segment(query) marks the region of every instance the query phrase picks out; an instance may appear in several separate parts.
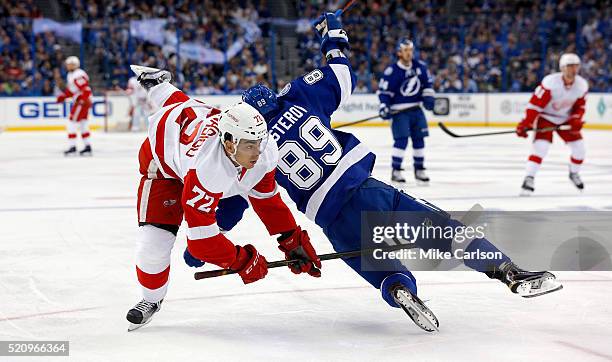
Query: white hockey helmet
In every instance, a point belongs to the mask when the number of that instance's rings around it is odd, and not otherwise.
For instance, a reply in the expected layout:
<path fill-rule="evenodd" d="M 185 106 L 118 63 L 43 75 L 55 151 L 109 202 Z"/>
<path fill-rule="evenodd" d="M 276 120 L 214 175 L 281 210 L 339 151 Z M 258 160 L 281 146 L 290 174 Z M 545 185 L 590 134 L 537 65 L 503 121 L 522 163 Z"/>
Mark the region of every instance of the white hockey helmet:
<path fill-rule="evenodd" d="M 80 61 L 78 57 L 74 56 L 70 56 L 66 58 L 65 63 L 66 65 L 71 64 L 76 66 L 77 68 L 80 67 Z"/>
<path fill-rule="evenodd" d="M 580 65 L 581 63 L 579 56 L 574 53 L 565 53 L 561 55 L 559 62 L 559 67 L 560 69 L 568 65 Z"/>
<path fill-rule="evenodd" d="M 219 131 L 222 142 L 228 139 L 227 134 L 231 135 L 231 141 L 237 145 L 242 139 L 255 141 L 260 140 L 264 141 L 267 140 L 268 134 L 267 125 L 263 116 L 253 107 L 245 102 L 240 102 L 222 110 L 218 125 Z"/>

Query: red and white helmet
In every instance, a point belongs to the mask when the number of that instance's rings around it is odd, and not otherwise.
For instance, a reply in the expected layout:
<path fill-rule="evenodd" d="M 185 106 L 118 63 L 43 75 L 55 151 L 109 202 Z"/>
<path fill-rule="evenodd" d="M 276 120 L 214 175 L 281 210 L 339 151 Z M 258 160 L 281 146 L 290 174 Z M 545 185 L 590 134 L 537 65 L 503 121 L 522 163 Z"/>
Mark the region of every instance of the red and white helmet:
<path fill-rule="evenodd" d="M 267 125 L 263 116 L 252 106 L 244 102 L 240 102 L 223 110 L 222 110 L 218 125 L 219 132 L 222 141 L 228 139 L 227 134 L 231 135 L 231 141 L 237 145 L 241 139 L 258 141 L 259 140 L 263 141 L 267 139 L 268 135 Z"/>
<path fill-rule="evenodd" d="M 574 53 L 565 53 L 561 55 L 559 62 L 559 67 L 560 69 L 568 65 L 580 65 L 581 63 L 579 56 Z"/>

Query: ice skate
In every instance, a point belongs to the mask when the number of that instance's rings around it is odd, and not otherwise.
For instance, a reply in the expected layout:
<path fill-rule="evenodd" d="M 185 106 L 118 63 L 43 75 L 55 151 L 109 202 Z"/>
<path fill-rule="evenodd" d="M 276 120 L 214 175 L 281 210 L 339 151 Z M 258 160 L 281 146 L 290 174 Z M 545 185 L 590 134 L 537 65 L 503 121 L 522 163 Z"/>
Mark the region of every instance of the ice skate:
<path fill-rule="evenodd" d="M 137 75 L 137 80 L 147 91 L 151 88 L 159 84 L 166 82 L 171 82 L 172 77 L 169 71 L 144 66 L 136 65 L 130 65 L 131 70 Z"/>
<path fill-rule="evenodd" d="M 131 323 L 128 328 L 128 332 L 139 328 L 147 324 L 151 321 L 153 315 L 160 310 L 163 299 L 156 303 L 148 302 L 144 299 L 137 303 L 134 307 L 128 311 L 126 318 Z"/>
<path fill-rule="evenodd" d="M 403 183 L 407 182 L 403 174 L 403 169 L 394 169 L 393 171 L 392 169 L 391 180 L 392 182 Z"/>
<path fill-rule="evenodd" d="M 584 185 L 578 173 L 576 172 L 570 172 L 569 174 L 569 178 L 576 187 L 577 188 L 581 191 L 584 189 Z"/>
<path fill-rule="evenodd" d="M 521 191 L 520 196 L 530 196 L 534 191 L 534 177 L 532 176 L 526 176 L 523 183 L 521 187 Z"/>
<path fill-rule="evenodd" d="M 426 186 L 428 186 L 430 180 L 425 171 L 425 169 L 415 169 L 414 171 L 414 175 L 417 185 Z"/>
<path fill-rule="evenodd" d="M 68 149 L 69 150 L 64 151 L 64 156 L 75 156 L 77 151 L 75 146 L 73 146 Z"/>
<path fill-rule="evenodd" d="M 410 292 L 407 288 L 400 284 L 399 284 L 392 289 L 392 294 L 395 300 L 414 322 L 419 327 L 428 332 L 438 331 L 439 321 L 433 313 L 417 296 Z"/>
<path fill-rule="evenodd" d="M 80 156 L 91 156 L 92 154 L 92 150 L 90 145 L 86 145 L 79 153 Z"/>
<path fill-rule="evenodd" d="M 556 276 L 548 271 L 534 272 L 526 271 L 521 269 L 512 262 L 504 262 L 500 267 L 486 273 L 490 278 L 500 280 L 509 287 L 512 292 L 526 298 L 535 297 L 561 290 L 563 287 L 561 283 L 556 280 Z"/>

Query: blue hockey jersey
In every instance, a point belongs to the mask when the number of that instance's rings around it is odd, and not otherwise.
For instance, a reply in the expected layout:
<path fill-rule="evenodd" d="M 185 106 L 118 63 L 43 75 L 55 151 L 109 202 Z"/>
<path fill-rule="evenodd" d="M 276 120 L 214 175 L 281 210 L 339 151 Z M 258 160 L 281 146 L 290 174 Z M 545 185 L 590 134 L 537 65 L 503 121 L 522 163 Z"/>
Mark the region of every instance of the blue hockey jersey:
<path fill-rule="evenodd" d="M 392 111 L 404 109 L 422 105 L 423 97 L 434 97 L 434 91 L 432 86 L 433 80 L 427 68 L 425 63 L 413 58 L 411 67 L 407 67 L 399 61 L 394 64 L 387 67 L 384 72 L 382 77 L 379 82 L 379 87 L 377 94 L 381 104 L 387 105 Z"/>
<path fill-rule="evenodd" d="M 277 182 L 286 190 L 301 212 L 322 227 L 333 221 L 353 189 L 362 184 L 369 176 L 374 164 L 375 156 L 352 134 L 331 129 L 331 115 L 350 95 L 355 86 L 355 77 L 347 59 L 339 57 L 329 61 L 327 66 L 322 67 L 292 81 L 278 95 L 280 112 L 268 122 L 269 135 L 277 142 L 279 149 L 279 160 L 276 176 Z"/>

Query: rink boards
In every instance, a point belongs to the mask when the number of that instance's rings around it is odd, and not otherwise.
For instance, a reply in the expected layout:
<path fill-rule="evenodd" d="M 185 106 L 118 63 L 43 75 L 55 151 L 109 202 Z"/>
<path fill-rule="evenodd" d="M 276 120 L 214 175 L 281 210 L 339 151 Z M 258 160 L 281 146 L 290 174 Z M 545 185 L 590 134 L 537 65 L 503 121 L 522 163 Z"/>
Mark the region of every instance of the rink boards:
<path fill-rule="evenodd" d="M 450 108 L 447 116 L 436 116 L 427 111 L 427 118 L 432 126 L 441 121 L 449 125 L 470 126 L 512 127 L 522 118 L 531 93 L 480 93 L 476 94 L 438 94 L 438 96 L 449 98 Z M 1 97 L 0 102 L 0 127 L 7 131 L 63 130 L 70 110 L 70 103 L 57 104 L 54 97 Z M 111 130 L 121 124 L 128 123 L 130 103 L 126 95 L 106 95 L 94 97 L 90 115 L 91 128 Z M 358 94 L 353 96 L 331 117 L 335 125 L 358 120 L 376 115 L 379 107 L 378 98 L 373 94 Z M 587 123 L 586 128 L 612 130 L 612 93 L 590 93 L 587 98 L 585 119 Z M 225 107 L 240 101 L 240 95 L 195 95 L 196 98 L 218 107 Z M 384 126 L 388 124 L 378 119 L 360 124 L 362 126 Z"/>

